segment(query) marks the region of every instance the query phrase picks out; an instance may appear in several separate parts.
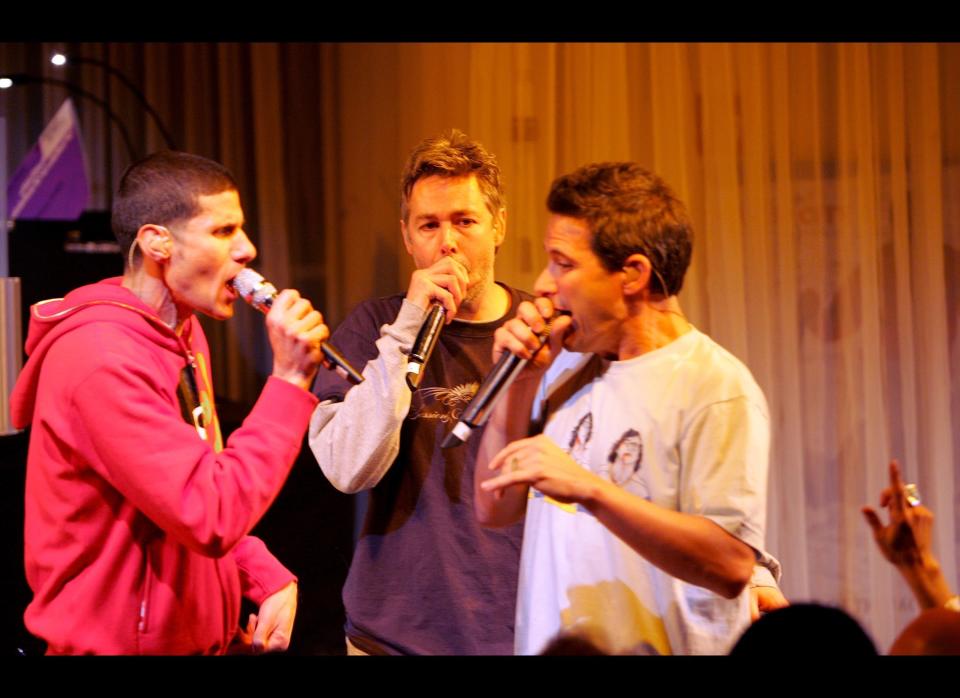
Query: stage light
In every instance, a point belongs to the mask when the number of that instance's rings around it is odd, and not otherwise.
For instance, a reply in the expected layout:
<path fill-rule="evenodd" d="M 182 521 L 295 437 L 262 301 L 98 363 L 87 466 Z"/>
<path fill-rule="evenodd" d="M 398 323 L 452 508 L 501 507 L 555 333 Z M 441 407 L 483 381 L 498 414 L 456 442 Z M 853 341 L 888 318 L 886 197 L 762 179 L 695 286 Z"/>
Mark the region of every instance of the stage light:
<path fill-rule="evenodd" d="M 60 87 L 78 96 L 93 102 L 99 106 L 110 120 L 117 128 L 126 147 L 131 163 L 141 159 L 134 147 L 129 132 L 117 114 L 112 110 L 107 102 L 74 83 L 64 80 L 23 73 L 17 73 L 0 78 L 0 87 L 6 88 L 33 84 L 52 85 Z"/>
<path fill-rule="evenodd" d="M 137 87 L 129 77 L 106 61 L 99 59 L 75 55 L 70 57 L 62 53 L 55 53 L 50 62 L 58 66 L 62 66 L 68 63 L 72 65 L 80 65 L 84 64 L 96 66 L 116 78 L 131 92 L 154 122 L 169 150 L 176 150 L 176 144 L 171 134 L 156 111 L 146 98 L 142 91 Z"/>

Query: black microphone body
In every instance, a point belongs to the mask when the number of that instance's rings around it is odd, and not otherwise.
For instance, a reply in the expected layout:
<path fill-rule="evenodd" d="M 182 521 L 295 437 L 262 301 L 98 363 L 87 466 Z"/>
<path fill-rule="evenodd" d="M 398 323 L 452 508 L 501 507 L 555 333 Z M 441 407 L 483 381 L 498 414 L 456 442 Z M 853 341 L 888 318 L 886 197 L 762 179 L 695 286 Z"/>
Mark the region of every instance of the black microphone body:
<path fill-rule="evenodd" d="M 467 442 L 473 430 L 484 425 L 498 402 L 508 391 L 513 382 L 529 361 L 509 352 L 504 352 L 484 381 L 478 391 L 463 412 L 458 422 L 441 444 L 441 448 L 451 448 Z M 540 344 L 531 356 L 535 356 L 548 341 L 553 318 L 551 318 L 543 331 L 537 335 Z"/>
<path fill-rule="evenodd" d="M 230 283 L 240 296 L 248 303 L 261 312 L 266 313 L 270 310 L 278 294 L 277 289 L 256 271 L 244 267 Z M 331 369 L 335 370 L 340 376 L 354 384 L 359 384 L 364 380 L 361 374 L 333 347 L 327 343 L 322 343 L 320 349 L 329 363 Z"/>
<path fill-rule="evenodd" d="M 438 302 L 433 302 L 419 331 L 408 358 L 406 373 L 407 384 L 411 390 L 416 390 L 422 380 L 424 368 L 433 352 L 438 340 L 446 319 L 446 308 Z"/>

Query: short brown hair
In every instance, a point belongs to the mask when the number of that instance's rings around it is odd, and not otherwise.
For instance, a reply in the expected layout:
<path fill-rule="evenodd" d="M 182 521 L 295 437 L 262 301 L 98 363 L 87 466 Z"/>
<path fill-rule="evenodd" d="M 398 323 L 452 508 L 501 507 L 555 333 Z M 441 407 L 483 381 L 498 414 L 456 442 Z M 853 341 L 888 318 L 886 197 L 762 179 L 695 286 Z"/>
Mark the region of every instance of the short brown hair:
<path fill-rule="evenodd" d="M 461 131 L 453 129 L 449 133 L 422 141 L 410 155 L 401 175 L 401 218 L 406 223 L 409 213 L 409 201 L 414 185 L 419 179 L 430 176 L 457 177 L 475 175 L 489 210 L 494 217 L 505 205 L 500 169 L 494 156 L 488 153 L 481 144 L 471 139 Z"/>
<path fill-rule="evenodd" d="M 641 253 L 649 259 L 655 271 L 649 285 L 651 292 L 672 295 L 679 293 L 692 255 L 692 229 L 685 208 L 661 178 L 637 164 L 629 162 L 613 162 L 586 165 L 569 174 L 559 177 L 552 183 L 546 206 L 551 213 L 568 216 L 585 221 L 592 231 L 591 248 L 608 271 L 620 270 L 631 253 Z"/>
<path fill-rule="evenodd" d="M 123 251 L 129 251 L 140 228 L 149 223 L 167 226 L 189 218 L 199 213 L 198 196 L 239 190 L 231 173 L 219 163 L 197 155 L 175 151 L 159 151 L 130 166 L 122 176 L 112 209 L 111 227 Z M 135 254 L 125 254 L 126 264 L 131 264 Z"/>

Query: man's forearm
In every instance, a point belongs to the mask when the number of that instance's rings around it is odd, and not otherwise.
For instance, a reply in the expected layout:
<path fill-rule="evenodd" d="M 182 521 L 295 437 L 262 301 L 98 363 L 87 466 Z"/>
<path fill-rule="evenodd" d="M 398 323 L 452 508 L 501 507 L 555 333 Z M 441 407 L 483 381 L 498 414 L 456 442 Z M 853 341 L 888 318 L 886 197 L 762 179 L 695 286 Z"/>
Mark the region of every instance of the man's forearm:
<path fill-rule="evenodd" d="M 423 318 L 423 310 L 405 300 L 394 324 L 385 326 L 376 344 L 379 354 L 364 369 L 364 382 L 351 388 L 342 402 L 327 402 L 319 404 L 313 414 L 309 429 L 309 445 L 326 477 L 340 491 L 352 493 L 376 486 L 398 455 L 400 430 L 410 408 L 411 393 L 405 379 L 407 356 Z"/>
<path fill-rule="evenodd" d="M 756 557 L 749 546 L 706 517 L 669 510 L 642 499 L 596 476 L 583 504 L 610 530 L 650 562 L 671 575 L 693 584 L 704 587 L 727 598 L 736 598 L 750 579 Z"/>
<path fill-rule="evenodd" d="M 929 554 L 914 563 L 896 565 L 911 588 L 917 601 L 922 609 L 938 608 L 942 607 L 952 595 L 950 588 L 937 560 Z"/>
<path fill-rule="evenodd" d="M 245 536 L 231 552 L 238 568 L 243 596 L 260 606 L 266 598 L 292 582 L 297 582 L 297 577 L 274 556 L 260 539 L 253 536 Z"/>
<path fill-rule="evenodd" d="M 531 373 L 522 376 L 514 382 L 507 394 L 497 405 L 485 426 L 478 452 L 475 470 L 475 514 L 482 525 L 493 527 L 508 526 L 520 520 L 525 510 L 528 487 L 517 485 L 502 491 L 502 496 L 480 489 L 480 483 L 496 475 L 487 466 L 498 452 L 510 442 L 529 436 L 531 408 L 537 392 L 541 373 L 528 369 Z"/>

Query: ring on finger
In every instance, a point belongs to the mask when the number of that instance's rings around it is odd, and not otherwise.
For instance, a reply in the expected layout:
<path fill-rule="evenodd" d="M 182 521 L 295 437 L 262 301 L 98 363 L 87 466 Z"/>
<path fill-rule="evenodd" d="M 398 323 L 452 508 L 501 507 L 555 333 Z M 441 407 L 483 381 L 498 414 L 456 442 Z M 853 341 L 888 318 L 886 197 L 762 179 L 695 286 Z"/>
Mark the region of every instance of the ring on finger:
<path fill-rule="evenodd" d="M 907 502 L 911 507 L 915 507 L 921 504 L 921 500 L 918 488 L 915 483 L 911 483 L 904 485 L 903 492 Z"/>

